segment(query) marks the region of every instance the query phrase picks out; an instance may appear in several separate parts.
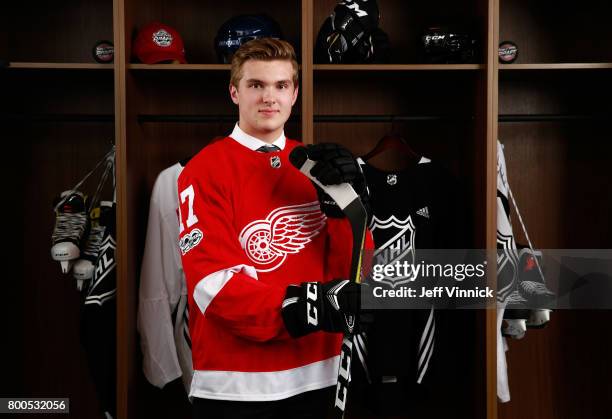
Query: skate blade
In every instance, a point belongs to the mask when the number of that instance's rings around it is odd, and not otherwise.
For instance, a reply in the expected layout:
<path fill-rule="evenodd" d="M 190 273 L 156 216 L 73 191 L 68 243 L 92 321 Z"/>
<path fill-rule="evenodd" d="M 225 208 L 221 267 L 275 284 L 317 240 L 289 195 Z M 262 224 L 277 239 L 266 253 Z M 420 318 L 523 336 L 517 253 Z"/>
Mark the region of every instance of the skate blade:
<path fill-rule="evenodd" d="M 64 261 L 60 261 L 60 262 L 62 273 L 67 274 L 70 270 L 72 267 L 74 262 L 70 260 L 66 260 Z"/>

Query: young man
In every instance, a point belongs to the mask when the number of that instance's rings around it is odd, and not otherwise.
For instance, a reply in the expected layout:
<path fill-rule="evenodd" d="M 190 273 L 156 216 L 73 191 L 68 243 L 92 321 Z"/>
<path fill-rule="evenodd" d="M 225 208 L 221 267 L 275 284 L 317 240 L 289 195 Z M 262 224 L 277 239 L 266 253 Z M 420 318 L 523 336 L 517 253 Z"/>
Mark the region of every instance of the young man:
<path fill-rule="evenodd" d="M 233 57 L 229 92 L 239 111 L 239 120 L 230 136 L 209 145 L 191 160 L 179 177 L 180 241 L 182 260 L 188 286 L 194 374 L 189 395 L 194 398 L 194 417 L 279 418 L 322 418 L 330 406 L 336 381 L 345 313 L 356 313 L 359 287 L 345 280 L 349 273 L 352 237 L 347 219 L 326 217 L 320 209 L 335 216 L 333 204 L 319 204 L 317 191 L 308 179 L 289 163 L 289 152 L 300 143 L 285 137 L 283 129 L 298 95 L 298 68 L 293 49 L 287 42 L 268 38 L 247 42 Z M 361 193 L 366 191 L 356 163 L 347 151 L 337 145 L 309 145 L 308 156 L 319 161 L 311 172 L 326 184 L 350 180 Z M 335 285 L 340 306 L 333 306 L 323 295 Z"/>

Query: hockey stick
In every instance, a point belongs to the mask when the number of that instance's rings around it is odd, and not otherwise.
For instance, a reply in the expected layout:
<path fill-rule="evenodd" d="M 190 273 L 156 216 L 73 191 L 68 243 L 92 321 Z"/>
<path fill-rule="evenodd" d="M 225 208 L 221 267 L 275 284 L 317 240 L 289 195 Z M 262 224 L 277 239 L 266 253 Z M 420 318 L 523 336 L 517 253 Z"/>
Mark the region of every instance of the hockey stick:
<path fill-rule="evenodd" d="M 350 274 L 350 280 L 361 283 L 361 268 L 367 223 L 367 213 L 358 195 L 350 184 L 344 183 L 337 185 L 324 185 L 311 175 L 310 171 L 316 162 L 309 159 L 305 147 L 296 147 L 289 156 L 291 163 L 332 198 L 344 213 L 349 221 L 352 229 L 353 241 Z M 346 406 L 350 376 L 353 342 L 353 332 L 356 319 L 350 316 L 346 319 L 349 332 L 344 334 L 341 348 L 340 359 L 334 406 L 334 417 L 343 418 Z"/>

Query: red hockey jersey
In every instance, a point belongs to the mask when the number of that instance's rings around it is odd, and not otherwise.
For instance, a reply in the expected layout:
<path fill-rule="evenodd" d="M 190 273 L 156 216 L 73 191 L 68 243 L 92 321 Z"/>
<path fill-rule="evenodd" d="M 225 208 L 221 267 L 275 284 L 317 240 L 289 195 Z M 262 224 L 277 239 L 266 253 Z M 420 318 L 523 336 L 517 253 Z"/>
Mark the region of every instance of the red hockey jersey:
<path fill-rule="evenodd" d="M 180 241 L 182 260 L 188 286 L 194 374 L 189 396 L 214 399 L 250 401 L 279 400 L 307 391 L 335 385 L 342 334 L 319 332 L 296 339 L 289 337 L 281 317 L 281 305 L 287 285 L 307 281 L 323 281 L 348 277 L 351 254 L 352 234 L 347 219 L 328 219 L 321 213 L 315 189 L 307 178 L 290 164 L 288 154 L 299 142 L 282 139 L 283 150 L 267 153 L 254 151 L 253 139 L 237 128 L 231 136 L 211 144 L 191 160 L 179 177 Z"/>

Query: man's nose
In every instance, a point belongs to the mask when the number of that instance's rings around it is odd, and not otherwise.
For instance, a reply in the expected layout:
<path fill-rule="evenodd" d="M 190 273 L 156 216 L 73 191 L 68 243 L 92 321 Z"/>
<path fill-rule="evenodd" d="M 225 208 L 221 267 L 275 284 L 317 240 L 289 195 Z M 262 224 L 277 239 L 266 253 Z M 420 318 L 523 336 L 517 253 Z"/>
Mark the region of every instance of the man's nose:
<path fill-rule="evenodd" d="M 264 103 L 273 103 L 275 102 L 275 98 L 273 88 L 269 87 L 267 87 L 263 89 L 262 95 L 262 99 Z"/>

